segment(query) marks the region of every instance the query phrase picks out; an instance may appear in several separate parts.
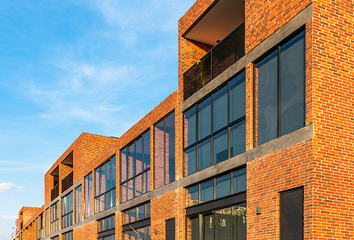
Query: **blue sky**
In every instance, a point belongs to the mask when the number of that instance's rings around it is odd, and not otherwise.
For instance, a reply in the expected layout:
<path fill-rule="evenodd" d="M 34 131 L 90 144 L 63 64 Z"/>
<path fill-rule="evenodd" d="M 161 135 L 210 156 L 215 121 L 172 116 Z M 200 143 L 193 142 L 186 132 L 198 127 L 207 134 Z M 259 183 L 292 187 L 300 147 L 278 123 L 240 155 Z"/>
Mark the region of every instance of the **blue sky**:
<path fill-rule="evenodd" d="M 21 206 L 42 206 L 44 202 L 44 174 L 58 158 L 82 132 L 86 132 L 109 136 L 120 136 L 134 124 L 177 88 L 177 21 L 196 0 L 178 0 L 174 1 L 158 0 L 131 0 L 127 1 L 99 0 L 24 0 L 20 1 L 2 0 L 0 11 L 0 172 L 0 240 L 10 239 L 11 228 Z"/>

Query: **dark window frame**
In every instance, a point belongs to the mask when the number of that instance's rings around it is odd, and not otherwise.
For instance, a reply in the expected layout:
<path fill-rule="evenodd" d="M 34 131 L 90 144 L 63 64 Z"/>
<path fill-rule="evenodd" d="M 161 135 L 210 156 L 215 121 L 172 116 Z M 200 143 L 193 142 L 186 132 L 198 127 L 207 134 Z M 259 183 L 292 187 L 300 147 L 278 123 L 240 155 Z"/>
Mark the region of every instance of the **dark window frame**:
<path fill-rule="evenodd" d="M 59 217 L 60 219 L 59 212 L 59 201 L 56 202 L 50 206 L 50 227 L 51 231 L 49 232 L 53 233 L 57 231 L 59 231 Z"/>
<path fill-rule="evenodd" d="M 104 211 L 113 207 L 116 206 L 116 197 L 117 196 L 113 197 L 113 193 L 117 194 L 116 193 L 116 172 L 117 165 L 116 158 L 115 154 L 114 154 L 98 167 L 94 170 L 95 175 L 94 188 L 95 188 L 94 195 L 94 204 L 95 212 L 96 214 L 100 212 Z M 107 176 L 107 167 L 106 167 L 109 162 L 110 168 L 110 175 L 109 173 L 110 179 L 110 187 L 108 190 L 106 186 L 105 192 L 101 192 L 102 182 L 102 167 L 106 168 L 105 169 L 105 176 Z M 104 209 L 102 210 L 100 206 L 101 206 L 100 199 L 103 195 L 104 197 Z M 108 192 L 110 196 L 110 207 L 106 209 L 107 203 L 107 196 Z M 98 175 L 99 175 L 98 184 L 98 190 L 99 194 L 97 195 L 96 196 L 97 188 L 97 178 L 96 180 L 97 174 L 96 175 L 98 169 L 99 170 Z M 112 185 L 112 181 L 113 183 L 112 174 L 114 170 L 114 172 L 115 180 L 114 178 L 115 185 L 113 188 Z M 112 167 L 112 160 L 115 160 L 115 165 L 114 163 L 115 168 L 113 171 Z M 115 199 L 115 201 L 113 204 L 113 199 Z M 107 179 L 106 180 L 105 185 L 106 185 Z M 96 203 L 99 202 L 98 204 Z"/>
<path fill-rule="evenodd" d="M 129 182 L 133 180 L 133 195 L 132 199 L 148 192 L 151 191 L 150 187 L 146 188 L 147 184 L 151 184 L 151 132 L 149 128 L 128 144 L 120 150 L 120 169 L 119 167 L 120 175 L 120 195 L 123 196 L 123 185 L 126 185 L 126 192 L 125 201 L 123 201 L 123 197 L 121 197 L 121 203 L 131 200 L 129 198 Z M 142 171 L 137 174 L 136 165 L 136 144 L 141 138 L 142 144 Z M 144 170 L 144 160 L 145 140 L 144 136 L 149 132 L 149 147 L 150 157 L 149 162 L 150 162 L 149 166 Z M 132 145 L 134 145 L 134 170 L 133 176 L 129 178 L 129 150 Z M 136 195 L 136 183 L 135 179 L 141 176 L 142 178 L 142 192 L 140 195 Z M 126 167 L 126 179 L 122 182 L 122 171 L 123 161 L 125 161 Z M 122 155 L 124 150 L 126 156 L 124 160 Z M 147 179 L 145 179 L 149 176 L 150 182 L 146 183 Z"/>
<path fill-rule="evenodd" d="M 73 191 L 72 191 L 66 195 L 62 198 L 62 210 L 61 214 L 62 222 L 62 229 L 66 228 L 73 225 L 73 210 L 74 206 L 73 199 Z"/>
<path fill-rule="evenodd" d="M 228 143 L 227 145 L 228 155 L 227 159 L 231 159 L 230 144 L 230 135 L 231 128 L 241 125 L 246 123 L 246 113 L 241 117 L 230 122 L 230 84 L 234 79 L 244 73 L 244 78 L 237 81 L 237 85 L 244 83 L 246 84 L 246 73 L 246 69 L 242 69 L 237 73 L 233 76 L 229 78 L 229 80 L 221 85 L 216 89 L 199 101 L 192 106 L 187 109 L 183 114 L 184 115 L 190 110 L 195 107 L 196 114 L 195 133 L 196 138 L 195 142 L 186 146 L 185 136 L 185 118 L 184 116 L 183 127 L 184 136 L 183 139 L 183 172 L 184 176 L 188 176 L 205 169 L 206 168 L 199 170 L 198 151 L 198 146 L 210 140 L 211 167 L 216 164 L 214 159 L 213 146 L 213 139 L 220 133 L 227 130 L 227 139 Z M 214 94 L 220 90 L 225 87 L 227 86 L 227 124 L 214 132 L 214 118 L 213 114 L 214 102 Z M 210 97 L 211 105 L 210 119 L 211 125 L 211 133 L 199 140 L 198 131 L 198 126 L 199 116 L 198 112 L 200 104 L 206 100 Z M 188 175 L 188 170 L 186 167 L 186 152 L 195 147 L 196 155 L 196 171 Z M 246 85 L 244 90 L 246 95 Z M 244 102 L 246 105 L 246 98 Z M 243 140 L 246 142 L 246 139 Z"/>
<path fill-rule="evenodd" d="M 170 160 L 166 158 L 166 119 L 172 115 L 174 115 L 176 118 L 175 111 L 176 110 L 173 110 L 167 114 L 156 123 L 154 125 L 153 132 L 154 136 L 153 141 L 153 155 L 154 169 L 155 167 L 153 174 L 153 183 L 154 189 L 158 188 L 170 183 L 174 182 L 176 179 L 176 177 L 174 177 L 174 180 L 170 182 L 170 180 L 167 184 L 166 177 L 166 171 L 167 173 L 166 165 L 166 161 Z M 156 187 L 156 142 L 156 126 L 162 122 L 164 122 L 164 167 L 164 175 L 163 184 L 160 186 Z M 176 159 L 174 162 L 174 169 L 176 168 L 175 163 L 176 165 Z M 175 135 L 173 139 L 175 140 L 176 134 L 175 132 Z M 174 120 L 174 124 L 176 124 L 175 118 Z M 174 157 L 175 160 L 175 155 Z M 175 150 L 174 153 L 175 154 Z"/>

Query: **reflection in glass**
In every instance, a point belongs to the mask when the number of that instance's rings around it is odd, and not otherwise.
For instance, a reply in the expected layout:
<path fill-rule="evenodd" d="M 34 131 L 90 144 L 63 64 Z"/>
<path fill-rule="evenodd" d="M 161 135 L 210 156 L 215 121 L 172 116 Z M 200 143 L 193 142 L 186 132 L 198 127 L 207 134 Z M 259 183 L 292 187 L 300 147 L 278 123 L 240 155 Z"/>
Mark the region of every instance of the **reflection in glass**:
<path fill-rule="evenodd" d="M 245 143 L 246 135 L 246 125 L 245 121 L 242 122 L 237 124 L 230 128 L 230 158 L 245 152 L 246 148 L 246 141 Z"/>
<path fill-rule="evenodd" d="M 211 180 L 200 184 L 201 188 L 200 190 L 201 192 L 201 202 L 209 201 L 214 199 L 214 182 L 215 181 Z"/>
<path fill-rule="evenodd" d="M 225 196 L 230 195 L 231 189 L 231 174 L 227 174 L 216 178 L 216 198 L 224 197 Z"/>
<path fill-rule="evenodd" d="M 186 147 L 196 142 L 196 106 L 195 106 L 186 112 L 185 113 L 184 128 L 185 128 L 184 132 L 185 140 L 185 147 Z"/>
<path fill-rule="evenodd" d="M 211 97 L 208 98 L 203 101 L 203 102 L 198 105 L 198 140 L 200 140 L 210 135 L 211 133 Z"/>
<path fill-rule="evenodd" d="M 232 240 L 246 240 L 247 238 L 247 232 L 246 228 L 247 224 L 246 219 L 247 214 L 247 210 L 245 204 L 244 205 L 238 206 L 233 206 L 232 209 L 232 233 L 233 235 Z"/>
<path fill-rule="evenodd" d="M 143 135 L 144 147 L 143 145 L 144 151 L 144 170 L 150 168 L 150 131 L 148 131 Z"/>
<path fill-rule="evenodd" d="M 208 167 L 211 166 L 211 140 L 209 139 L 198 145 L 198 171 L 199 171 Z"/>
<path fill-rule="evenodd" d="M 188 198 L 187 198 L 189 202 L 187 205 L 187 206 L 191 206 L 195 205 L 199 203 L 199 185 L 197 185 L 192 187 L 191 187 L 187 189 L 188 193 Z"/>
<path fill-rule="evenodd" d="M 233 172 L 233 193 L 237 193 L 239 192 L 246 191 L 246 168 L 244 168 L 237 171 Z"/>
<path fill-rule="evenodd" d="M 214 214 L 209 215 L 205 216 L 204 216 L 203 220 L 204 224 L 204 239 L 207 240 L 214 240 Z"/>
<path fill-rule="evenodd" d="M 215 211 L 215 227 L 216 225 L 215 231 L 216 239 L 219 240 L 227 240 L 231 239 L 231 208 L 226 208 L 224 209 L 223 209 Z"/>
<path fill-rule="evenodd" d="M 246 107 L 245 101 L 246 97 L 245 96 L 245 71 L 243 71 L 243 72 L 237 75 L 234 79 L 230 81 L 229 86 L 230 84 L 229 105 L 230 114 L 229 117 L 229 123 L 231 123 L 236 120 L 244 116 L 245 114 L 245 105 Z"/>
<path fill-rule="evenodd" d="M 215 93 L 214 92 L 213 99 L 213 132 L 215 132 L 219 130 L 224 127 L 226 127 L 228 123 L 228 118 L 227 120 L 228 114 L 228 86 L 226 85 Z"/>
<path fill-rule="evenodd" d="M 139 138 L 136 142 L 136 174 L 137 174 L 141 173 L 143 169 L 141 168 L 143 168 L 142 157 L 143 157 L 142 152 L 142 138 Z"/>
<path fill-rule="evenodd" d="M 166 119 L 166 126 L 165 141 L 167 146 L 166 147 L 166 180 L 165 184 L 167 184 L 175 181 L 175 113 L 170 114 Z"/>
<path fill-rule="evenodd" d="M 186 173 L 187 176 L 192 174 L 196 172 L 197 167 L 196 156 L 196 147 L 194 147 L 186 151 L 185 155 Z"/>
<path fill-rule="evenodd" d="M 228 159 L 228 130 L 224 130 L 224 131 L 220 133 L 213 138 L 213 164 L 215 164 L 219 163 Z"/>
<path fill-rule="evenodd" d="M 194 218 L 192 219 L 191 220 L 191 240 L 199 240 L 199 218 Z"/>
<path fill-rule="evenodd" d="M 155 188 L 157 188 L 164 185 L 164 174 L 165 176 L 164 167 L 164 121 L 162 121 L 156 125 L 155 130 Z"/>

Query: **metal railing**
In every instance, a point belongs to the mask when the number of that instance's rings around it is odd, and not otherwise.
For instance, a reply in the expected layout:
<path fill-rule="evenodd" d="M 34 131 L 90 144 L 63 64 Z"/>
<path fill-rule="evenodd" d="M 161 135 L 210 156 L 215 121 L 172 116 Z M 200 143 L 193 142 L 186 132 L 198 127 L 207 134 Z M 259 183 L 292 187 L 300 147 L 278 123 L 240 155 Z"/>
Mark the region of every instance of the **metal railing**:
<path fill-rule="evenodd" d="M 73 185 L 73 172 L 72 172 L 62 180 L 62 192 L 63 192 L 69 188 Z"/>
<path fill-rule="evenodd" d="M 219 43 L 214 47 L 196 63 L 184 73 L 183 80 L 184 78 L 184 101 L 203 87 L 211 80 L 219 75 L 242 57 L 245 55 L 245 26 L 244 22 L 237 27 L 227 36 Z"/>
<path fill-rule="evenodd" d="M 54 187 L 51 191 L 51 201 L 52 201 L 57 197 L 59 196 L 59 184 L 58 184 L 55 186 Z"/>

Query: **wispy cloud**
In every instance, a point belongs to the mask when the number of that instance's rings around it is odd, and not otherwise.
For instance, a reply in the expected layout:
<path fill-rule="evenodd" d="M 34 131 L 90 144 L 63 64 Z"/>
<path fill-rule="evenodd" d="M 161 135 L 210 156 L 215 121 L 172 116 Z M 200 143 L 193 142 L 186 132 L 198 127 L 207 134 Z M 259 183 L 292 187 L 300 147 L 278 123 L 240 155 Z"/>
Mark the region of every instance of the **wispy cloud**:
<path fill-rule="evenodd" d="M 1 220 L 10 221 L 14 220 L 18 217 L 15 216 L 12 216 L 2 215 L 0 213 L 0 218 Z"/>
<path fill-rule="evenodd" d="M 8 182 L 2 182 L 4 183 L 0 183 L 0 192 L 2 192 L 12 190 L 22 190 L 22 187 L 18 186 L 15 185 L 15 184 Z"/>

